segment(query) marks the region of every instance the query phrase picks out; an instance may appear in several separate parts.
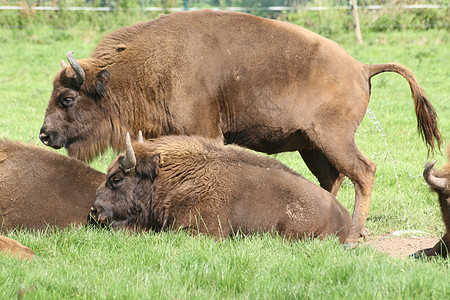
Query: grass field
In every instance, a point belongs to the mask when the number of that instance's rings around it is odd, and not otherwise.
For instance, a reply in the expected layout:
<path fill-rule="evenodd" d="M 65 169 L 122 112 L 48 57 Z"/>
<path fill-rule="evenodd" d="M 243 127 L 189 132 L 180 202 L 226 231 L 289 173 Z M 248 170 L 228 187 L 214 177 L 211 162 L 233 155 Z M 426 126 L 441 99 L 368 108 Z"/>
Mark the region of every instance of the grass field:
<path fill-rule="evenodd" d="M 131 235 L 123 231 L 110 232 L 74 228 L 51 233 L 16 231 L 6 234 L 33 249 L 37 255 L 33 262 L 20 262 L 0 256 L 0 298 L 49 299 L 94 299 L 239 298 L 262 299 L 294 298 L 405 299 L 444 299 L 450 295 L 449 268 L 448 261 L 438 260 L 431 262 L 394 259 L 365 246 L 347 251 L 334 240 L 287 243 L 280 238 L 267 235 L 230 239 L 218 243 L 209 237 L 192 237 L 182 232 L 156 234 L 150 233 Z M 367 115 L 356 134 L 357 145 L 363 153 L 377 164 L 377 172 L 367 227 L 371 235 L 387 234 L 397 230 L 420 230 L 431 236 L 441 236 L 444 229 L 437 204 L 437 196 L 429 191 L 421 175 L 425 162 L 430 160 L 424 143 L 417 134 L 413 103 L 407 82 L 398 74 L 384 73 L 372 78 L 371 115 Z M 20 29 L 0 28 L 0 137 L 40 145 L 38 135 L 52 87 L 53 77 L 68 50 L 74 50 L 76 59 L 88 56 L 105 33 L 84 27 L 62 29 L 41 26 Z M 417 32 L 370 33 L 364 36 L 365 45 L 356 45 L 351 33 L 330 37 L 343 46 L 352 56 L 365 63 L 400 62 L 411 69 L 435 106 L 439 116 L 439 125 L 445 141 L 450 141 L 450 84 L 449 80 L 450 50 L 448 29 Z M 315 182 L 297 153 L 283 153 L 275 157 Z M 346 180 L 337 198 L 351 211 L 354 199 L 354 186 Z M 114 157 L 114 153 L 108 153 L 91 164 L 103 172 Z M 436 153 L 437 167 L 445 163 L 444 155 Z"/>

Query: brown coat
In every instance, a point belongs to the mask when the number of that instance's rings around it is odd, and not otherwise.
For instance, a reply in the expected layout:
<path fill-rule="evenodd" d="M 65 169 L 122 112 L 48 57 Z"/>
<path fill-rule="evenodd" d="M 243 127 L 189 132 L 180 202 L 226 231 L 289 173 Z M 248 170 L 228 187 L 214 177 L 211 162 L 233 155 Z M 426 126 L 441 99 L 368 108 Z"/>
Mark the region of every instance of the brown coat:
<path fill-rule="evenodd" d="M 427 256 L 425 257 L 440 256 L 447 259 L 450 247 L 450 143 L 447 148 L 448 163 L 444 165 L 438 172 L 434 167 L 435 162 L 425 164 L 424 177 L 431 189 L 438 194 L 438 199 L 441 210 L 443 220 L 446 228 L 446 232 L 442 238 L 434 247 L 421 250 L 415 253 L 414 256 L 418 257 Z"/>
<path fill-rule="evenodd" d="M 117 150 L 123 150 L 125 133 L 143 131 L 145 138 L 154 138 L 163 135 L 198 135 L 215 138 L 266 153 L 298 151 L 322 187 L 336 196 L 345 175 L 355 184 L 355 203 L 350 238 L 354 240 L 363 234 L 369 207 L 376 167 L 374 163 L 359 152 L 354 141 L 354 135 L 367 110 L 370 93 L 370 78 L 382 72 L 397 72 L 408 81 L 413 95 L 419 130 L 431 150 L 441 141 L 434 110 L 410 70 L 397 63 L 365 65 L 353 58 L 338 44 L 296 25 L 262 18 L 242 13 L 202 10 L 171 14 L 150 22 L 140 23 L 119 29 L 105 37 L 89 58 L 76 61 L 69 55 L 72 67 L 65 67 L 56 74 L 53 90 L 40 135 L 41 140 L 47 145 L 55 148 L 66 147 L 70 155 L 88 161 L 111 146 Z"/>
<path fill-rule="evenodd" d="M 169 136 L 143 143 L 134 143 L 136 162 L 134 167 L 124 166 L 123 162 L 124 156 L 120 156 L 110 165 L 106 180 L 98 189 L 93 212 L 100 221 L 117 226 L 136 227 L 155 230 L 165 229 L 169 227 L 188 229 L 196 233 L 200 232 L 222 237 L 227 237 L 239 231 L 245 234 L 274 231 L 290 238 L 317 237 L 321 238 L 336 234 L 343 243 L 350 229 L 350 214 L 336 199 L 333 195 L 304 178 L 276 160 L 235 146 L 225 146 L 219 141 L 210 141 L 202 137 Z"/>
<path fill-rule="evenodd" d="M 96 189 L 104 179 L 104 174 L 93 169 L 77 159 L 67 157 L 41 147 L 4 140 L 0 140 L 0 231 L 10 230 L 20 226 L 30 229 L 44 229 L 48 226 L 66 227 L 73 223 L 86 223 L 90 208 L 94 202 Z"/>
<path fill-rule="evenodd" d="M 0 236 L 0 253 L 4 255 L 9 255 L 16 258 L 26 260 L 32 260 L 34 253 L 31 249 L 22 245 L 18 242 L 12 239 L 2 236 Z"/>

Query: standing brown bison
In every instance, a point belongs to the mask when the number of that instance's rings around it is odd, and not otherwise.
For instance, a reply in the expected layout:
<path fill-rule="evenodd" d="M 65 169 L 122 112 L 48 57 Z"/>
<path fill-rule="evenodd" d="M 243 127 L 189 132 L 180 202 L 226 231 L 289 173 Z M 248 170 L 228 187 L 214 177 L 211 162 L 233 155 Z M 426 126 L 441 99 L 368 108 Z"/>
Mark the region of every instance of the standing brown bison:
<path fill-rule="evenodd" d="M 365 65 L 352 58 L 344 49 L 334 42 L 293 24 L 258 17 L 242 13 L 201 10 L 163 16 L 156 20 L 119 29 L 105 37 L 89 58 L 77 61 L 68 52 L 69 67 L 64 64 L 56 76 L 52 93 L 39 137 L 45 145 L 55 148 L 66 147 L 70 155 L 88 161 L 111 146 L 117 150 L 124 148 L 123 137 L 127 131 L 136 132 L 142 128 L 147 139 L 169 134 L 199 135 L 211 138 L 222 138 L 225 143 L 233 143 L 255 150 L 271 154 L 286 151 L 298 151 L 323 188 L 336 195 L 345 176 L 349 177 L 355 186 L 355 201 L 350 240 L 356 239 L 363 234 L 369 207 L 376 165 L 360 153 L 355 144 L 354 134 L 365 114 L 369 102 L 371 77 L 382 72 L 397 72 L 408 81 L 413 95 L 419 130 L 432 151 L 442 141 L 436 122 L 436 114 L 410 70 L 397 63 Z"/>
<path fill-rule="evenodd" d="M 126 155 L 121 155 L 110 165 L 106 180 L 98 189 L 93 211 L 94 218 L 104 223 L 108 223 L 115 227 L 119 226 L 134 227 L 159 231 L 168 227 L 188 229 L 196 233 L 207 233 L 220 237 L 227 237 L 238 231 L 246 234 L 260 232 L 275 231 L 288 238 L 323 237 L 336 234 L 342 243 L 346 238 L 350 228 L 350 214 L 337 200 L 333 195 L 304 178 L 276 160 L 235 146 L 224 146 L 220 140 L 210 141 L 203 137 L 167 136 L 153 141 L 133 143 L 128 143 Z"/>
<path fill-rule="evenodd" d="M 415 253 L 414 256 L 418 257 L 427 256 L 425 257 L 440 256 L 447 259 L 450 247 L 450 143 L 447 149 L 447 153 L 448 163 L 438 171 L 434 169 L 435 162 L 427 163 L 423 175 L 425 180 L 433 191 L 435 191 L 438 195 L 439 202 L 444 223 L 446 228 L 446 232 L 442 238 L 433 248 L 424 249 Z"/>
<path fill-rule="evenodd" d="M 40 147 L 0 139 L 0 231 L 4 231 L 22 227 L 29 229 L 44 229 L 48 226 L 66 227 L 73 223 L 86 223 L 90 209 L 95 199 L 96 189 L 103 180 L 105 175 L 91 168 L 84 163 L 74 158 L 70 158 Z"/>

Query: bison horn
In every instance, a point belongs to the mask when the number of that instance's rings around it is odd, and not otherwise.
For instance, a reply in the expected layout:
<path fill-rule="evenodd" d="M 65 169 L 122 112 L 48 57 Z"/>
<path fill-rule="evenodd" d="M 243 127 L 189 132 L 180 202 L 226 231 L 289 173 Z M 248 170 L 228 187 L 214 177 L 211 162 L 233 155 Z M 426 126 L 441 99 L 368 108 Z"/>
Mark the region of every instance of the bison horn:
<path fill-rule="evenodd" d="M 425 166 L 425 168 L 423 174 L 425 181 L 431 186 L 435 188 L 437 188 L 441 190 L 446 188 L 447 184 L 447 180 L 445 178 L 441 178 L 437 177 L 432 174 L 433 168 L 436 163 L 436 159 L 432 162 L 428 162 Z"/>
<path fill-rule="evenodd" d="M 143 135 L 141 129 L 138 134 L 138 142 L 143 143 L 144 141 Z"/>
<path fill-rule="evenodd" d="M 66 68 L 67 66 L 67 65 L 64 60 L 61 60 L 60 63 L 62 68 Z"/>
<path fill-rule="evenodd" d="M 133 148 L 131 144 L 131 140 L 130 135 L 128 132 L 126 135 L 126 153 L 124 158 L 121 163 L 125 170 L 128 170 L 134 168 L 136 164 L 136 159 L 135 154 Z"/>
<path fill-rule="evenodd" d="M 67 58 L 69 62 L 69 63 L 75 72 L 76 74 L 75 79 L 77 83 L 81 86 L 83 83 L 85 79 L 85 73 L 83 69 L 80 65 L 75 59 L 72 54 L 75 52 L 73 51 L 69 51 L 67 54 Z"/>

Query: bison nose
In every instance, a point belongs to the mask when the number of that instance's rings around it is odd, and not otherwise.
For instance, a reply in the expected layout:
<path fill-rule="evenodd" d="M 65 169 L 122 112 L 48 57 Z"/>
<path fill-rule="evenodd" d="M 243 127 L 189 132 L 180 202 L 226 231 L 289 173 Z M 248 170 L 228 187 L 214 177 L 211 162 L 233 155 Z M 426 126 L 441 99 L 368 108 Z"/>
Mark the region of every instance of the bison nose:
<path fill-rule="evenodd" d="M 41 133 L 39 135 L 40 140 L 47 146 L 49 145 L 50 136 L 47 134 L 43 132 L 42 131 L 41 129 Z"/>
<path fill-rule="evenodd" d="M 96 206 L 91 208 L 91 214 L 93 214 L 98 221 L 103 222 L 107 221 L 107 215 L 102 206 Z"/>
<path fill-rule="evenodd" d="M 97 218 L 97 212 L 92 206 L 91 208 L 87 218 L 87 224 L 90 225 L 98 225 Z"/>
<path fill-rule="evenodd" d="M 87 221 L 87 225 L 93 226 L 94 228 L 96 227 L 105 228 L 107 224 L 106 222 L 99 219 L 99 213 L 97 209 L 93 207 L 92 206 L 88 215 Z"/>
<path fill-rule="evenodd" d="M 63 147 L 63 140 L 59 134 L 57 132 L 53 131 L 49 131 L 43 126 L 40 131 L 39 137 L 42 142 L 47 146 L 51 147 L 55 149 L 59 149 Z"/>
<path fill-rule="evenodd" d="M 98 217 L 100 213 L 101 214 L 103 212 L 103 208 L 99 206 L 94 206 L 96 207 L 92 207 L 91 210 L 91 214 L 92 214 L 96 217 Z"/>
<path fill-rule="evenodd" d="M 94 216 L 92 217 L 97 217 L 97 210 L 93 207 L 91 207 L 90 211 L 90 215 Z"/>

